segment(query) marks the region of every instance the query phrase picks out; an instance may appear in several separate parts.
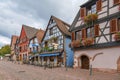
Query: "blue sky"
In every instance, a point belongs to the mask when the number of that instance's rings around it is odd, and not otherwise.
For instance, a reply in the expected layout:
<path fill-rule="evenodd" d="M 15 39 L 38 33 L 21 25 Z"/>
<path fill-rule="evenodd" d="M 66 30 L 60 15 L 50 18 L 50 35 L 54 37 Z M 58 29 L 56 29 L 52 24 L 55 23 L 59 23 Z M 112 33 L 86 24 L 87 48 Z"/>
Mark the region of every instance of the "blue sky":
<path fill-rule="evenodd" d="M 22 26 L 22 24 L 24 24 L 40 29 L 40 28 L 45 29 L 47 25 L 49 19 L 51 15 L 53 15 L 71 24 L 77 13 L 80 7 L 79 6 L 87 1 L 88 0 L 0 0 L 0 32 L 0 47 L 6 44 L 10 44 L 11 40 L 11 36 L 14 35 L 20 35 L 20 31 Z"/>

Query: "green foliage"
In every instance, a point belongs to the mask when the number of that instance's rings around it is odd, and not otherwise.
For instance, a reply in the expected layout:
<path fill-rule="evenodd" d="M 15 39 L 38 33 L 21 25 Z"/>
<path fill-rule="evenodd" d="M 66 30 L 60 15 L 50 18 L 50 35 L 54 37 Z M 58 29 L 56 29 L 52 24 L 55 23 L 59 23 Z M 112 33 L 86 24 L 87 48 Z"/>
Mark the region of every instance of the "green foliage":
<path fill-rule="evenodd" d="M 11 52 L 10 46 L 8 45 L 3 46 L 0 50 L 0 54 L 1 56 L 5 56 L 5 54 L 10 54 Z"/>

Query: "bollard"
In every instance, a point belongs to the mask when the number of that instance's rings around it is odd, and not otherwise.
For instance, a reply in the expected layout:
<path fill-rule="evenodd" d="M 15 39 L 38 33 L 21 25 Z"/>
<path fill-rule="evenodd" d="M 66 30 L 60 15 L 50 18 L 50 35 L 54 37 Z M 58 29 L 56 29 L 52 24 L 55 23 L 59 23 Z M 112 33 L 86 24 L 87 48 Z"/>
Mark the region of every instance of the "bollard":
<path fill-rule="evenodd" d="M 90 65 L 90 76 L 92 76 L 92 65 Z"/>

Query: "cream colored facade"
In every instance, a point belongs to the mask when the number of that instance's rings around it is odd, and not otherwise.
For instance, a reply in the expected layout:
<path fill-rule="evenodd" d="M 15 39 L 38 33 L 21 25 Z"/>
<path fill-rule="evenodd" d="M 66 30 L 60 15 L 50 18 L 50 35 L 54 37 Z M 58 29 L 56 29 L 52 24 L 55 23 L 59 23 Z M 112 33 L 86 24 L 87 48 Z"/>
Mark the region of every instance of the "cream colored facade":
<path fill-rule="evenodd" d="M 118 67 L 116 66 L 119 65 L 120 65 L 120 64 L 117 64 L 118 60 L 119 60 L 120 52 L 120 47 L 110 47 L 112 48 L 97 49 L 83 50 L 79 51 L 75 51 L 74 56 L 74 64 L 75 62 L 74 67 L 81 68 L 81 61 L 80 57 L 84 55 L 88 57 L 90 62 L 89 64 L 92 65 L 93 70 L 94 69 L 99 68 L 101 70 L 105 71 L 112 70 L 116 71 Z"/>

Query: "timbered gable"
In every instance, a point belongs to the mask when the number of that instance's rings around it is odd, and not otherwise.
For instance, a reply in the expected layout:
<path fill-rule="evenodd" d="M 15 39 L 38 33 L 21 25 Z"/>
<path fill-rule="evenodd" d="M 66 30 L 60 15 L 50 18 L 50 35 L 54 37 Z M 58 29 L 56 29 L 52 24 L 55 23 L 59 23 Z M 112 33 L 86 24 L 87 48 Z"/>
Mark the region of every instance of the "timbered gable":
<path fill-rule="evenodd" d="M 68 32 L 69 26 L 70 25 L 57 18 L 53 16 L 52 15 L 48 23 L 47 28 L 43 37 L 42 41 L 42 45 L 43 49 L 46 48 L 53 49 L 53 45 L 57 45 L 56 44 L 58 45 L 57 49 L 59 50 L 64 48 L 64 41 L 65 37 L 71 37 L 70 34 L 70 32 Z"/>

